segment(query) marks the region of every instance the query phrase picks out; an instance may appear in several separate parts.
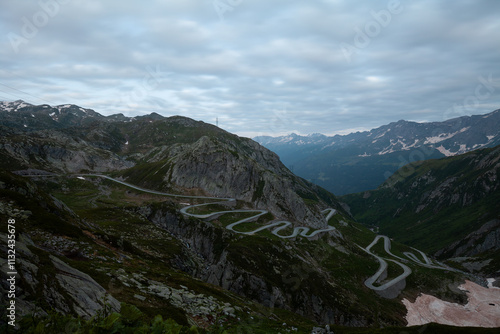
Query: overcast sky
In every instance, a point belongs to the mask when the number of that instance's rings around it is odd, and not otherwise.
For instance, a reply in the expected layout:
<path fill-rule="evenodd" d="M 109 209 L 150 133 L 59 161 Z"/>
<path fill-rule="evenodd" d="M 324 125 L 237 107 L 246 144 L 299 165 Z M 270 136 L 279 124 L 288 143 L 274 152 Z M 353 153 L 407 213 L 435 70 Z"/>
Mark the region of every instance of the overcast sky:
<path fill-rule="evenodd" d="M 423 1 L 411 0 L 390 1 L 292 0 L 150 0 L 146 1 L 92 0 L 1 0 L 0 23 L 0 100 L 24 100 L 33 104 L 76 104 L 106 115 L 121 113 L 130 116 L 156 112 L 165 116 L 182 115 L 214 124 L 217 117 L 221 128 L 243 136 L 322 133 L 330 135 L 374 128 L 397 120 L 438 121 L 464 115 L 483 114 L 500 108 L 500 0 Z"/>

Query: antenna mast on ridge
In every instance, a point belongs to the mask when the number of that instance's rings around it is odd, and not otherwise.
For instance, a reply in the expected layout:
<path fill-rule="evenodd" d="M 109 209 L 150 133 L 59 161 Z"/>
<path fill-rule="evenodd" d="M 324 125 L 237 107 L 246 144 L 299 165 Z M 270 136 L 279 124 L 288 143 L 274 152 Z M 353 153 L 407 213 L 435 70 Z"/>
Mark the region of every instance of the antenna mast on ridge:
<path fill-rule="evenodd" d="M 218 117 L 216 117 L 216 125 L 218 128 Z"/>

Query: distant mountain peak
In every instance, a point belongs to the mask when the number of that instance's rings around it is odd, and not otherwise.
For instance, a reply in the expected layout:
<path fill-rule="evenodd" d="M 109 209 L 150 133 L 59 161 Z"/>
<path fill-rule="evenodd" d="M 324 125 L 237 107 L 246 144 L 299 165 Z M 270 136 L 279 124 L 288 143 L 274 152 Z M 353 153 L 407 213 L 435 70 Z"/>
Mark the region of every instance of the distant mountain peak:
<path fill-rule="evenodd" d="M 12 102 L 6 101 L 0 101 L 0 108 L 3 110 L 8 112 L 13 111 L 17 111 L 22 108 L 32 106 L 32 105 L 22 100 L 17 100 Z"/>
<path fill-rule="evenodd" d="M 313 138 L 321 138 L 326 137 L 326 135 L 319 133 L 311 133 L 313 134 L 309 134 L 308 137 Z"/>
<path fill-rule="evenodd" d="M 500 109 L 481 115 L 465 116 L 440 122 L 428 122 L 422 123 L 404 120 L 390 123 L 369 131 L 332 136 L 327 136 L 315 134 L 306 136 L 291 135 L 279 137 L 254 138 L 261 144 L 277 153 L 286 165 L 293 168 L 297 175 L 304 177 L 337 194 L 342 194 L 372 189 L 377 187 L 390 175 L 403 165 L 417 161 L 458 155 L 484 147 L 492 147 L 500 144 Z"/>

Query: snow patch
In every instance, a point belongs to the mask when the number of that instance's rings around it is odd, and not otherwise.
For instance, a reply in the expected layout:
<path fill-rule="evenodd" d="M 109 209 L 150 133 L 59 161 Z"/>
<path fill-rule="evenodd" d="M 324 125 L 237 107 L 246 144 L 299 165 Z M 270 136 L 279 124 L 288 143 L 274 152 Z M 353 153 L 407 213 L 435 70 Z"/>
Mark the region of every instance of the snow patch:
<path fill-rule="evenodd" d="M 326 144 L 323 148 L 322 146 L 322 150 L 335 145 L 337 143 L 335 141 L 331 143 L 327 145 Z"/>
<path fill-rule="evenodd" d="M 497 280 L 494 278 L 487 278 L 488 286 L 488 288 L 493 289 L 499 289 L 500 291 L 500 288 L 496 287 L 493 286 L 493 283 Z"/>
<path fill-rule="evenodd" d="M 449 139 L 453 137 L 459 133 L 462 133 L 468 130 L 471 127 L 467 127 L 460 129 L 460 130 L 453 133 L 443 133 L 433 137 L 426 137 L 426 142 L 425 140 L 424 144 L 435 144 L 445 140 Z"/>
<path fill-rule="evenodd" d="M 454 153 L 448 150 L 441 145 L 441 146 L 435 148 L 438 150 L 438 151 L 447 157 L 453 156 L 457 154 L 458 153 Z"/>
<path fill-rule="evenodd" d="M 390 129 L 387 130 L 383 133 L 373 138 L 376 139 L 381 138 L 382 137 L 390 131 L 392 130 Z"/>
<path fill-rule="evenodd" d="M 399 139 L 395 141 L 391 139 L 390 141 L 390 145 L 385 148 L 381 151 L 376 154 L 381 155 L 382 155 L 390 153 L 397 152 L 395 151 L 409 150 L 414 147 L 415 147 L 418 142 L 417 138 L 412 144 L 408 145 L 403 141 Z M 399 145 L 401 147 L 395 147 Z"/>
<path fill-rule="evenodd" d="M 15 111 L 16 111 L 21 108 L 28 107 L 26 106 L 31 106 L 31 104 L 23 102 L 18 100 L 19 101 L 11 102 L 7 102 L 3 101 L 2 100 L 1 105 L 5 111 L 9 112 L 14 110 Z"/>
<path fill-rule="evenodd" d="M 16 108 L 16 110 L 26 107 L 31 106 L 28 104 L 23 102 L 19 104 Z"/>
<path fill-rule="evenodd" d="M 293 138 L 292 136 L 286 136 L 282 137 L 279 141 L 279 142 L 284 143 L 290 142 L 294 139 Z"/>
<path fill-rule="evenodd" d="M 53 112 L 48 115 L 55 121 L 58 121 L 58 117 L 56 116 L 56 112 Z"/>
<path fill-rule="evenodd" d="M 500 327 L 500 288 L 486 288 L 469 281 L 465 283 L 458 288 L 462 290 L 467 294 L 468 300 L 467 304 L 463 305 L 447 302 L 430 295 L 422 294 L 412 303 L 406 299 L 401 300 L 407 309 L 406 319 L 409 326 L 423 325 L 432 322 L 448 325 L 466 327 L 464 326 L 481 327 Z"/>

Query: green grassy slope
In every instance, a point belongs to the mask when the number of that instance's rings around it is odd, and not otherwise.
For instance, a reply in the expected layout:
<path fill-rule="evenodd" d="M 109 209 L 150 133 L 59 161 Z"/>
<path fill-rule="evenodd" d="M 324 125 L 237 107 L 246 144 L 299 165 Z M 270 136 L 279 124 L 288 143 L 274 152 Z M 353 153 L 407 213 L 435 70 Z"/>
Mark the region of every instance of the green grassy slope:
<path fill-rule="evenodd" d="M 429 252 L 434 252 L 463 238 L 489 221 L 500 217 L 500 189 L 499 185 L 500 173 L 498 166 L 500 155 L 500 147 L 475 151 L 459 156 L 421 162 L 405 167 L 395 174 L 376 190 L 344 196 L 340 199 L 348 204 L 355 218 L 362 223 L 380 227 L 380 233 L 386 234 L 400 241 Z"/>

